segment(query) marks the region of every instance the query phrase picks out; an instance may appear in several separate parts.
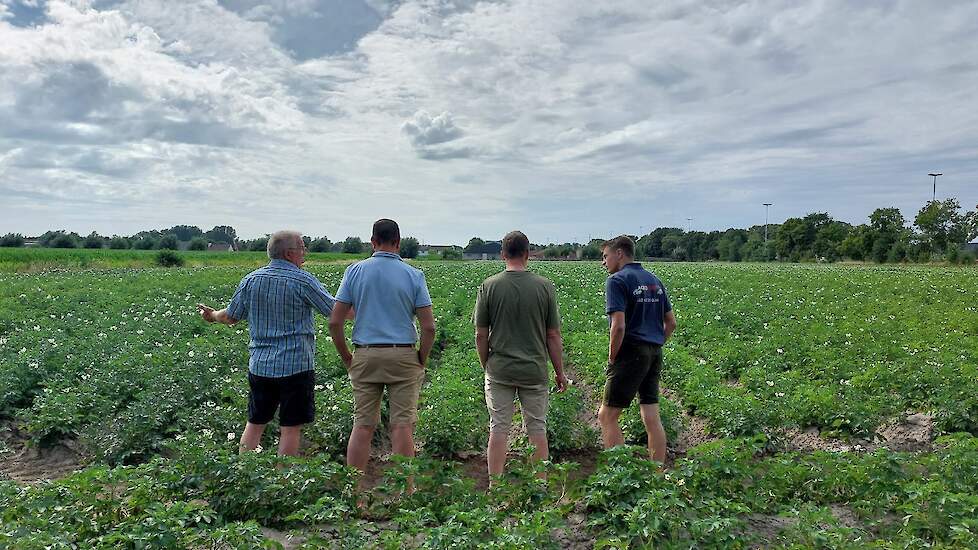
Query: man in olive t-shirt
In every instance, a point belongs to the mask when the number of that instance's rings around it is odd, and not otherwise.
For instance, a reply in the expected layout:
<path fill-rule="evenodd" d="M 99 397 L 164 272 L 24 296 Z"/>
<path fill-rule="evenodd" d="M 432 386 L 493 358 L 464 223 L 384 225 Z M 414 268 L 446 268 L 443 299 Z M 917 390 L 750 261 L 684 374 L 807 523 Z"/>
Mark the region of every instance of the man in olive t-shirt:
<path fill-rule="evenodd" d="M 553 364 L 556 377 L 557 392 L 564 391 L 568 382 L 563 374 L 560 320 L 554 285 L 546 278 L 526 271 L 529 252 L 529 241 L 522 232 L 512 231 L 502 240 L 502 256 L 506 263 L 506 270 L 485 280 L 479 289 L 475 308 L 476 342 L 482 367 L 485 371 L 485 395 L 490 417 L 490 431 L 487 453 L 489 477 L 502 475 L 508 450 L 508 435 L 514 411 L 514 401 L 518 396 L 528 438 L 535 447 L 533 460 L 546 460 L 549 455 L 546 427 L 546 418 L 549 401 L 548 357 Z"/>

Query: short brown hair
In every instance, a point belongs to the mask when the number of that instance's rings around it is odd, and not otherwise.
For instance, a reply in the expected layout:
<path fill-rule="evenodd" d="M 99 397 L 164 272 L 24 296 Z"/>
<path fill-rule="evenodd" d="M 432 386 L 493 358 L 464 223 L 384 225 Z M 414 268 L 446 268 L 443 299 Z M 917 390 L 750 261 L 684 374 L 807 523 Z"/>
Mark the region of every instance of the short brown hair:
<path fill-rule="evenodd" d="M 526 235 L 520 231 L 511 231 L 503 237 L 501 244 L 503 254 L 509 258 L 517 258 L 521 257 L 529 252 L 529 241 Z"/>
<path fill-rule="evenodd" d="M 630 258 L 634 258 L 635 245 L 631 238 L 626 235 L 621 235 L 604 242 L 601 249 L 609 249 L 622 252 L 626 256 Z"/>
<path fill-rule="evenodd" d="M 379 219 L 373 224 L 372 233 L 372 239 L 378 244 L 394 244 L 400 241 L 400 235 L 398 223 L 390 219 Z"/>

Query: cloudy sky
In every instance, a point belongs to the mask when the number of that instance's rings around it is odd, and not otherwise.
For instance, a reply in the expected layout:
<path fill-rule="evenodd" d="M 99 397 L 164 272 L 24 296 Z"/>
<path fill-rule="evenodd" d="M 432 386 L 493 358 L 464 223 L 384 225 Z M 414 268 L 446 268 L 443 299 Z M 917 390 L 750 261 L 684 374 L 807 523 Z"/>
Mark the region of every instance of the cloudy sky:
<path fill-rule="evenodd" d="M 373 219 L 389 216 L 427 243 L 464 242 L 474 235 L 494 237 L 520 227 L 535 241 L 574 240 L 672 225 L 707 230 L 763 223 L 763 202 L 772 202 L 771 221 L 819 210 L 858 224 L 878 206 L 899 206 L 910 219 L 931 195 L 930 171 L 943 171 L 937 197 L 955 196 L 972 208 L 978 201 L 978 1 L 859 1 L 445 0 L 0 0 L 0 230 L 36 234 L 52 228 L 111 234 L 182 224 L 231 224 L 246 238 L 286 227 L 335 239 L 368 234 Z"/>

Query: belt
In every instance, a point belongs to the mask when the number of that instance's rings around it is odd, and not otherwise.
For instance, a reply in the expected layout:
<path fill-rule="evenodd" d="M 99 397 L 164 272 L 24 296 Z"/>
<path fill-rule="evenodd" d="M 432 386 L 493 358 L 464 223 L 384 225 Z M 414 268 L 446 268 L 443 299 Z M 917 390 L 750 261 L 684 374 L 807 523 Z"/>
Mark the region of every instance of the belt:
<path fill-rule="evenodd" d="M 392 343 L 382 344 L 358 344 L 354 343 L 354 348 L 414 348 L 416 344 L 396 344 Z"/>

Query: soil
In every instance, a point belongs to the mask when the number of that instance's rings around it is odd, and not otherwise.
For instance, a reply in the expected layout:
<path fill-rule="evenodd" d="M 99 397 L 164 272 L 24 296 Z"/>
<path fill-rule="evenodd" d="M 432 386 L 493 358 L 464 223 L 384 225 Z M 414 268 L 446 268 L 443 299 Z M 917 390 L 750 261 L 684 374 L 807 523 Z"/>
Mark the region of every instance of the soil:
<path fill-rule="evenodd" d="M 685 456 L 689 449 L 706 442 L 715 440 L 719 437 L 708 433 L 708 421 L 704 418 L 689 414 L 680 397 L 673 391 L 664 388 L 661 393 L 675 404 L 680 416 L 681 428 L 676 441 L 669 441 L 666 466 L 671 467 L 676 460 Z"/>
<path fill-rule="evenodd" d="M 834 452 L 871 452 L 882 447 L 893 451 L 914 452 L 931 450 L 934 438 L 934 418 L 930 414 L 909 412 L 905 417 L 892 420 L 881 425 L 876 431 L 872 439 L 860 438 L 847 441 L 823 436 L 818 428 L 812 427 L 802 430 L 790 429 L 785 431 L 786 445 L 788 450 L 803 452 L 813 452 L 818 450 Z"/>
<path fill-rule="evenodd" d="M 50 447 L 40 448 L 32 445 L 29 437 L 12 422 L 0 423 L 0 475 L 20 483 L 35 483 L 62 478 L 73 472 L 82 468 L 81 459 L 77 442 L 70 440 L 64 440 Z"/>

